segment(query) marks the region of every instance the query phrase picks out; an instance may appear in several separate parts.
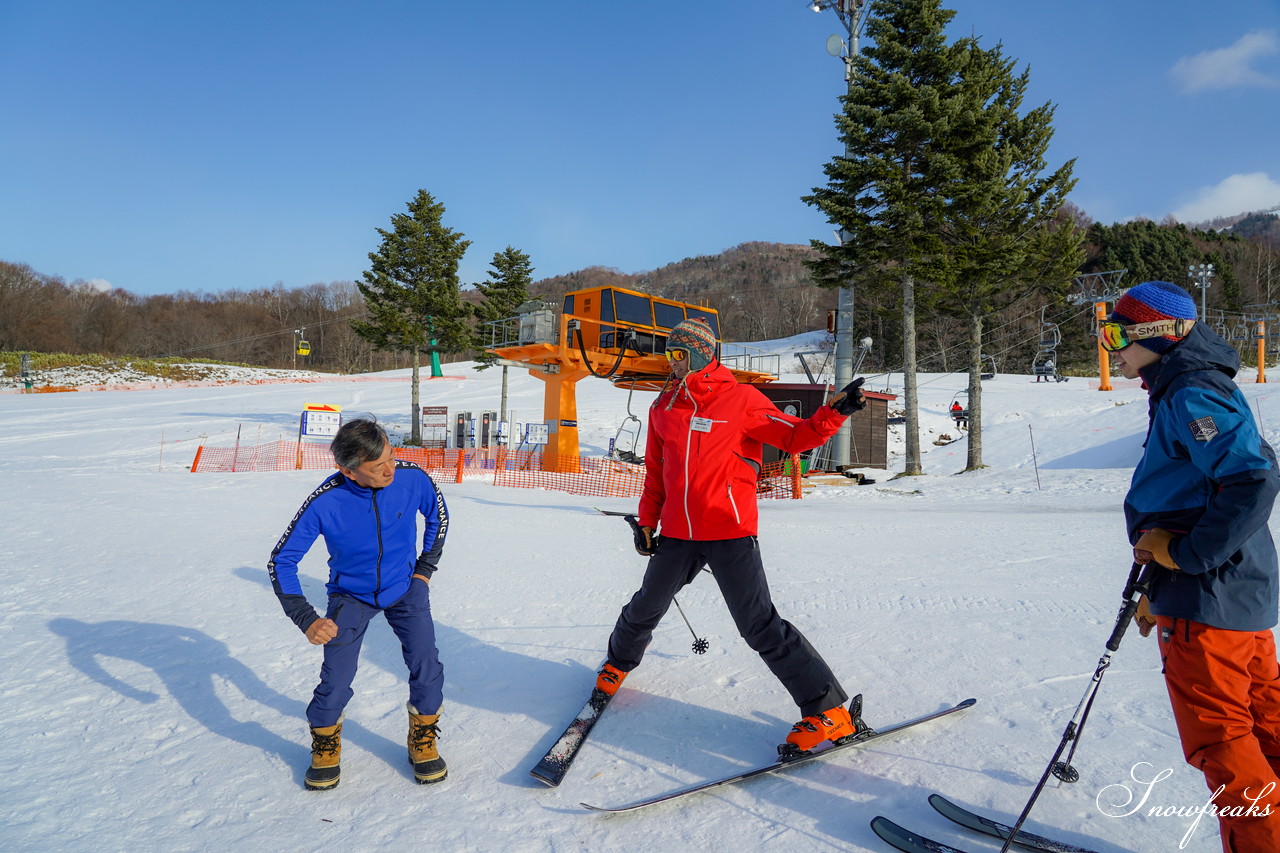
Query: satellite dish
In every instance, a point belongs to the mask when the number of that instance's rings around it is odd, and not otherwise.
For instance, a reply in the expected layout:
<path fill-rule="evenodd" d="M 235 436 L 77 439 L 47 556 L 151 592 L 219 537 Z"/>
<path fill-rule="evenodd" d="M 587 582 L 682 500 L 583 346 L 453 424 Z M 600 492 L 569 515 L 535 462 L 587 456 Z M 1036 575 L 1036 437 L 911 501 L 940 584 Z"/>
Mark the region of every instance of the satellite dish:
<path fill-rule="evenodd" d="M 839 57 L 842 53 L 845 45 L 842 39 L 837 34 L 832 34 L 826 42 L 826 50 L 832 57 Z"/>

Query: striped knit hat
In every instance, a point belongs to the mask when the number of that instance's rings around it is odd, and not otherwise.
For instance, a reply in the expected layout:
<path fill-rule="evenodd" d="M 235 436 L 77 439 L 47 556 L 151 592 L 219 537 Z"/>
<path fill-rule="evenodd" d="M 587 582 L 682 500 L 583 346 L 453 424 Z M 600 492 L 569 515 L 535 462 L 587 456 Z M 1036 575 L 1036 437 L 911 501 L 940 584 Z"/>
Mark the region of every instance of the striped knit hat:
<path fill-rule="evenodd" d="M 1195 302 L 1191 295 L 1177 285 L 1162 281 L 1148 281 L 1131 288 L 1118 301 L 1109 319 L 1127 325 L 1132 325 L 1171 319 L 1196 319 L 1197 311 Z M 1134 342 L 1158 354 L 1165 354 L 1183 339 L 1171 334 L 1160 337 L 1141 339 Z"/>
<path fill-rule="evenodd" d="M 703 317 L 693 317 L 682 322 L 672 329 L 667 339 L 666 349 L 682 349 L 689 353 L 690 366 L 691 370 L 701 370 L 716 360 L 716 337 L 708 322 Z"/>

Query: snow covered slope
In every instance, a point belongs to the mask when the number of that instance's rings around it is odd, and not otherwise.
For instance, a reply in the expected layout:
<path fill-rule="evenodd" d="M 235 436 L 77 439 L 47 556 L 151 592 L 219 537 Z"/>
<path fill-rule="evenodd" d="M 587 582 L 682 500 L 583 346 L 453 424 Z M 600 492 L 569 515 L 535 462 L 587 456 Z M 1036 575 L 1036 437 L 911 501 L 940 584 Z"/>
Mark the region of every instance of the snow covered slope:
<path fill-rule="evenodd" d="M 303 404 L 330 402 L 405 430 L 410 392 L 401 372 L 365 381 L 0 396 L 0 462 L 5 530 L 0 550 L 0 752 L 0 849 L 86 850 L 801 851 L 884 849 L 867 824 L 876 813 L 971 850 L 990 848 L 948 825 L 925 804 L 931 790 L 993 815 L 1015 818 L 1056 745 L 1104 649 L 1129 563 L 1120 505 L 1145 429 L 1144 393 L 1134 387 L 1101 394 L 1082 379 L 1050 386 L 1006 374 L 984 384 L 987 470 L 964 475 L 964 441 L 928 450 L 924 477 L 815 488 L 804 501 L 768 501 L 761 507 L 761 541 L 777 605 L 831 661 L 849 690 L 866 694 L 866 720 L 886 724 L 974 695 L 979 703 L 966 714 L 792 772 L 631 815 L 600 816 L 577 806 L 628 801 L 767 760 L 798 714 L 781 687 L 737 636 L 710 578 L 686 588 L 679 600 L 710 653 L 692 655 L 690 632 L 675 613 L 660 627 L 643 666 L 631 675 L 560 789 L 548 790 L 526 774 L 584 701 L 616 615 L 644 571 L 623 522 L 594 513 L 591 500 L 558 493 L 495 488 L 482 481 L 442 484 L 454 519 L 445 559 L 431 587 L 447 681 L 441 747 L 451 773 L 442 785 L 417 787 L 405 756 L 405 679 L 397 643 L 381 621 L 370 631 L 345 728 L 342 784 L 333 793 L 302 790 L 309 746 L 303 714 L 321 657 L 282 614 L 266 580 L 265 557 L 321 473 L 194 475 L 187 471 L 201 434 L 213 445 L 292 435 Z M 1182 762 L 1153 642 L 1130 633 L 1104 681 L 1075 763 L 1083 779 L 1043 793 L 1028 828 L 1104 852 L 1177 850 L 1194 818 L 1150 816 L 1150 806 L 1192 809 L 1208 799 L 1201 776 Z M 500 371 L 449 365 L 466 379 L 425 382 L 421 403 L 476 411 L 498 407 Z M 626 393 L 592 379 L 580 384 L 580 424 L 587 449 L 602 452 L 625 416 Z M 950 431 L 946 408 L 964 380 L 955 375 L 921 377 L 926 430 Z M 512 370 L 511 405 L 520 420 L 539 418 L 543 383 Z M 1280 422 L 1276 385 L 1247 385 L 1264 425 Z M 303 565 L 307 594 L 320 604 L 327 567 L 321 547 Z M 1171 768 L 1133 815 L 1123 792 Z M 1205 819 L 1183 849 L 1217 850 L 1215 822 Z M 642 414 L 651 395 L 637 395 L 632 408 Z"/>

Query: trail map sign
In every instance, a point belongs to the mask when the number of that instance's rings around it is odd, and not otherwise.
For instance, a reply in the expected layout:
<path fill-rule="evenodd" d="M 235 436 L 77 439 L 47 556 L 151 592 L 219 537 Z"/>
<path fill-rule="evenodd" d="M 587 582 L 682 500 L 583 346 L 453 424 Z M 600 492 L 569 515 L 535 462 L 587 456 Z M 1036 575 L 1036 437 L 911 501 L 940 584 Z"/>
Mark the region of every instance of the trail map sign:
<path fill-rule="evenodd" d="M 301 417 L 299 438 L 311 438 L 332 439 L 342 425 L 341 406 L 305 404 Z"/>
<path fill-rule="evenodd" d="M 448 406 L 423 406 L 421 414 L 422 438 L 422 446 L 432 448 L 447 448 L 449 430 L 448 413 Z"/>

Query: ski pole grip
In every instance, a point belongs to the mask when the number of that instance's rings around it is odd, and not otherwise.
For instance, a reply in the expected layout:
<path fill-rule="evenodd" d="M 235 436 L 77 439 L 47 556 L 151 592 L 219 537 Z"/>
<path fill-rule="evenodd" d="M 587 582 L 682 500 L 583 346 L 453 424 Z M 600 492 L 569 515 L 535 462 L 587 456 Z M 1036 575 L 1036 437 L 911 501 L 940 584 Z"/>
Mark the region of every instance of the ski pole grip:
<path fill-rule="evenodd" d="M 1106 646 L 1109 651 L 1113 652 L 1117 651 L 1124 635 L 1137 610 L 1141 597 L 1147 594 L 1149 587 L 1149 579 L 1148 574 L 1144 569 L 1148 568 L 1136 562 L 1132 566 L 1124 592 L 1124 602 L 1119 613 L 1116 624 Z"/>
<path fill-rule="evenodd" d="M 1120 611 L 1117 622 L 1109 639 L 1106 644 L 1106 648 L 1112 652 L 1117 651 L 1124 635 L 1137 610 L 1138 602 L 1135 598 L 1125 602 Z"/>

